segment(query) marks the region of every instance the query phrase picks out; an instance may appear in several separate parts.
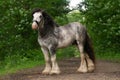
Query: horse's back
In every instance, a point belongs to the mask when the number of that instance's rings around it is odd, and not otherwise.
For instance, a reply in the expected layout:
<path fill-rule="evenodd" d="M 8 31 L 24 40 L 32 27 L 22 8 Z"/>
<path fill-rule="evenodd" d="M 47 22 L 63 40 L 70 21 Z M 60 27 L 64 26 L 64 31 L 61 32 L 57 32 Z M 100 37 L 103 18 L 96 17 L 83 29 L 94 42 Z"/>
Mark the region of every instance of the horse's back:
<path fill-rule="evenodd" d="M 71 28 L 74 29 L 78 29 L 78 28 L 82 29 L 86 29 L 85 26 L 84 27 L 81 23 L 77 22 L 72 22 L 68 24 L 63 26 L 63 27 L 71 29 Z"/>
<path fill-rule="evenodd" d="M 85 26 L 78 22 L 73 22 L 71 23 L 70 23 L 66 25 L 59 27 L 61 30 L 66 32 L 69 33 L 69 32 L 75 34 L 80 34 L 84 32 L 86 32 L 86 27 Z"/>
<path fill-rule="evenodd" d="M 68 45 L 73 43 L 75 41 L 81 36 L 82 32 L 84 32 L 85 29 L 84 26 L 83 27 L 80 23 L 76 22 L 72 22 L 74 23 L 70 23 L 66 25 L 59 27 L 58 26 L 59 30 L 59 47 L 64 47 Z"/>

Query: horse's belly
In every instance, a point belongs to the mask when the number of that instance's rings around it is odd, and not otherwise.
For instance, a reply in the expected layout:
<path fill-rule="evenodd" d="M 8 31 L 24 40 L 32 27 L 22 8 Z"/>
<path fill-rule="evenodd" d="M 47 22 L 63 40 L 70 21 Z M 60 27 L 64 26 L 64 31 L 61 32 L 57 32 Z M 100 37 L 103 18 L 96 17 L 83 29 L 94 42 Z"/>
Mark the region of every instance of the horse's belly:
<path fill-rule="evenodd" d="M 63 48 L 69 46 L 71 43 L 72 45 L 73 40 L 71 39 L 67 40 L 69 39 L 63 41 L 59 41 L 58 43 L 58 47 L 56 48 Z"/>

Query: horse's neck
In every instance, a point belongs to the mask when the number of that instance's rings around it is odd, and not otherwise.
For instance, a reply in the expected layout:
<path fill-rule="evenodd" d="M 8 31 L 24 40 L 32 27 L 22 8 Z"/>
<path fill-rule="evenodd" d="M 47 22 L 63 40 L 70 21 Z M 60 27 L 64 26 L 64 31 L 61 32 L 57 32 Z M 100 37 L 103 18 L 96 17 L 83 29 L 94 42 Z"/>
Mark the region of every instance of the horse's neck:
<path fill-rule="evenodd" d="M 51 34 L 54 34 L 54 32 L 58 26 L 54 21 L 48 21 L 48 19 L 46 17 L 43 21 L 41 26 L 39 26 L 39 28 L 38 33 L 39 31 L 39 36 L 43 37 L 48 36 Z"/>
<path fill-rule="evenodd" d="M 44 24 L 43 28 L 39 28 L 38 30 L 38 34 L 41 38 L 51 35 L 49 34 L 54 34 L 55 28 L 56 27 L 52 27 L 48 25 L 49 26 L 45 25 Z"/>

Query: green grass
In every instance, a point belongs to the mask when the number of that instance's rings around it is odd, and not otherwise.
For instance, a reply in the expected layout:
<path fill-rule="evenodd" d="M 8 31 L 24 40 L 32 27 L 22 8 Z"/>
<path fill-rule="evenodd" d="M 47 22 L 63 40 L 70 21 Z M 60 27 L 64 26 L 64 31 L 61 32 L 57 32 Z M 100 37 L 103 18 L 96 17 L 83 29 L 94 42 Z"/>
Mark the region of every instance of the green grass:
<path fill-rule="evenodd" d="M 36 66 L 44 64 L 44 61 L 42 60 L 40 61 L 27 61 L 21 64 L 11 67 L 5 68 L 5 67 L 0 69 L 0 75 L 4 75 L 14 73 L 15 73 L 19 70 L 24 69 L 28 68 L 26 69 L 31 68 L 32 68 Z"/>
<path fill-rule="evenodd" d="M 110 52 L 106 53 L 97 53 L 96 55 L 96 59 L 105 60 L 107 60 L 115 62 L 120 62 L 120 53 L 115 53 Z"/>
<path fill-rule="evenodd" d="M 6 57 L 5 60 L 0 62 L 0 75 L 4 75 L 12 73 L 14 73 L 19 70 L 27 68 L 31 68 L 35 66 L 40 65 L 44 63 L 43 55 L 40 50 L 34 49 L 36 50 L 30 50 L 25 53 L 27 55 L 23 56 L 22 56 L 18 53 L 15 55 L 11 55 Z"/>

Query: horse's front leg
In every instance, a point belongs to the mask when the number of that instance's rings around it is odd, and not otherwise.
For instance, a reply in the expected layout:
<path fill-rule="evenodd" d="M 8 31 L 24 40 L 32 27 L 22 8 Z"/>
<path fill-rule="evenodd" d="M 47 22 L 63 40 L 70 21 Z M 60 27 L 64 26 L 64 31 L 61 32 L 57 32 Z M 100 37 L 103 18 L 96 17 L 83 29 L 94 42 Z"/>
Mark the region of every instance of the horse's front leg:
<path fill-rule="evenodd" d="M 42 72 L 42 74 L 49 74 L 51 72 L 51 68 L 50 61 L 49 52 L 47 48 L 43 47 L 41 47 L 41 49 L 44 55 L 45 61 L 45 68 Z"/>
<path fill-rule="evenodd" d="M 54 48 L 50 48 L 50 52 L 52 65 L 52 69 L 50 73 L 51 74 L 60 74 L 60 70 L 58 64 L 56 60 L 56 56 L 55 49 Z"/>

